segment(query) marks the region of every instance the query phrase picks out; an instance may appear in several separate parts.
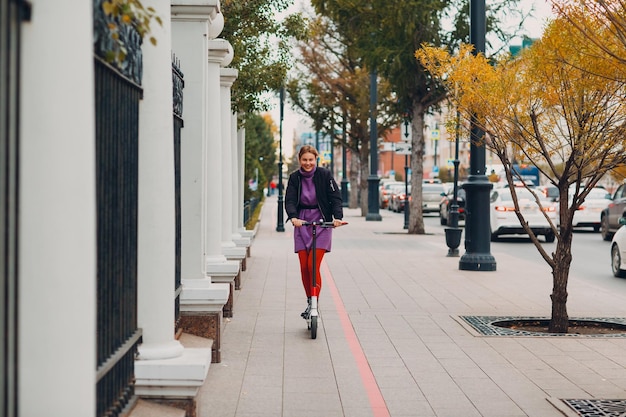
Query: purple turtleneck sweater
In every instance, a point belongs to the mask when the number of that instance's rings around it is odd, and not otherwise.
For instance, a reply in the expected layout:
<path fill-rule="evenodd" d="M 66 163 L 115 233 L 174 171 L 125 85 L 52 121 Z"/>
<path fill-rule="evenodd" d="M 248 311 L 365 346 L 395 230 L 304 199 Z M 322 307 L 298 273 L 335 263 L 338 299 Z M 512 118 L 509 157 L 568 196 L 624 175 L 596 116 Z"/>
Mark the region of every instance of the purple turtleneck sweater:
<path fill-rule="evenodd" d="M 316 206 L 318 205 L 313 178 L 316 167 L 312 171 L 308 172 L 299 169 L 302 176 L 300 201 L 302 205 L 311 206 Z M 295 253 L 304 250 L 309 250 L 312 246 L 312 226 L 302 226 L 294 229 L 294 239 Z M 332 228 L 326 228 L 316 227 L 316 248 L 325 250 L 330 253 L 332 238 Z M 299 219 L 311 222 L 318 221 L 324 217 L 318 207 L 314 209 L 301 209 L 298 215 Z"/>

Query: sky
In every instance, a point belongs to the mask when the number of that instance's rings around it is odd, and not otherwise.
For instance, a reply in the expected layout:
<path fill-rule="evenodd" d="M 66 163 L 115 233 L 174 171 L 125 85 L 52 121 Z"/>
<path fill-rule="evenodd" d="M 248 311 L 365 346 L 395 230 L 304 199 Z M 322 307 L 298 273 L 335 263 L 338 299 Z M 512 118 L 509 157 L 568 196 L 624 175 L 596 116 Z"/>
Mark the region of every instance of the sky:
<path fill-rule="evenodd" d="M 283 130 L 283 136 L 282 140 L 283 154 L 285 158 L 290 158 L 293 150 L 293 137 L 300 137 L 301 134 L 311 132 L 310 121 L 307 117 L 294 111 L 287 100 L 284 107 Z M 551 8 L 549 0 L 520 0 L 519 5 L 522 10 L 527 12 L 533 9 L 533 17 L 527 20 L 524 26 L 531 38 L 537 38 L 541 37 L 546 20 L 552 16 Z M 277 93 L 275 97 L 271 97 L 270 101 L 273 107 L 270 113 L 277 126 L 279 125 L 280 113 L 279 105 L 280 101 Z M 287 10 L 285 14 L 301 11 L 308 4 L 308 0 L 295 0 L 294 5 Z M 521 44 L 521 39 L 514 39 L 512 44 Z M 512 25 L 517 22 L 511 22 Z"/>

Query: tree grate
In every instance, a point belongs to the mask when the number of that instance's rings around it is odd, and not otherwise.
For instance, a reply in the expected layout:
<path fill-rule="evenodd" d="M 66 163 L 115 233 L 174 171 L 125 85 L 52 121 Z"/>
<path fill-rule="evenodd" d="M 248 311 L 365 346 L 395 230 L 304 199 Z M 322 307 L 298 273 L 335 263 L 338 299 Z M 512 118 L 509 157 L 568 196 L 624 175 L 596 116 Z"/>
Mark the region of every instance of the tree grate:
<path fill-rule="evenodd" d="M 626 417 L 626 400 L 614 399 L 561 399 L 566 404 L 582 417 Z"/>
<path fill-rule="evenodd" d="M 469 325 L 482 336 L 537 337 L 572 337 L 595 338 L 626 338 L 626 333 L 606 334 L 590 334 L 586 335 L 569 333 L 564 334 L 560 333 L 555 333 L 535 332 L 524 330 L 519 330 L 502 327 L 495 325 L 496 322 L 519 320 L 549 320 L 549 317 L 531 317 L 509 316 L 459 316 L 463 321 Z M 619 325 L 626 326 L 626 318 L 570 318 L 570 320 L 589 321 L 604 323 L 611 323 Z"/>

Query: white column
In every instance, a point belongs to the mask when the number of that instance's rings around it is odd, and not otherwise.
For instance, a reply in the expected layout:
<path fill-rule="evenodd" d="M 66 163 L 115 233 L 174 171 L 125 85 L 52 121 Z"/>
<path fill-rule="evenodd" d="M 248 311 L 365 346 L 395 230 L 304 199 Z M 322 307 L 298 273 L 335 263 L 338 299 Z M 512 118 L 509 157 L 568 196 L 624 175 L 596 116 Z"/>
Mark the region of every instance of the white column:
<path fill-rule="evenodd" d="M 245 259 L 246 255 L 246 248 L 239 247 L 234 243 L 233 228 L 233 220 L 235 216 L 234 209 L 233 199 L 237 191 L 233 188 L 234 182 L 234 167 L 233 165 L 235 152 L 232 131 L 231 88 L 237 77 L 238 73 L 237 69 L 227 68 L 222 68 L 220 77 L 221 85 L 221 109 L 222 131 L 222 161 L 223 165 L 222 192 L 222 246 L 223 252 L 228 259 Z M 228 63 L 224 62 L 221 65 L 228 65 Z"/>
<path fill-rule="evenodd" d="M 76 417 L 93 415 L 96 408 L 96 206 L 93 38 L 91 2 L 31 0 L 33 13 L 30 21 L 23 24 L 20 75 L 19 230 L 18 349 L 18 407 L 20 416 L 59 416 Z M 72 17 L 72 24 L 58 24 L 67 20 Z"/>
<path fill-rule="evenodd" d="M 233 240 L 237 246 L 245 247 L 247 248 L 251 246 L 251 240 L 249 236 L 243 236 L 239 228 L 239 219 L 240 215 L 243 216 L 243 201 L 240 205 L 240 191 L 243 192 L 242 184 L 243 184 L 239 174 L 240 170 L 239 141 L 237 121 L 238 118 L 236 113 L 231 113 L 231 131 L 230 138 L 233 149 L 231 155 L 231 174 L 234 180 L 231 197 L 232 199 L 232 209 L 231 228 Z"/>
<path fill-rule="evenodd" d="M 229 43 L 223 39 L 214 39 L 209 41 L 208 54 L 208 72 L 207 95 L 208 99 L 207 118 L 208 129 L 207 144 L 204 156 L 206 163 L 206 169 L 205 173 L 206 185 L 204 200 L 205 210 L 205 256 L 207 273 L 213 277 L 222 276 L 230 276 L 235 277 L 239 271 L 239 261 L 229 261 L 223 253 L 222 244 L 222 227 L 224 211 L 222 202 L 225 198 L 222 187 L 224 179 L 224 170 L 226 165 L 223 161 L 222 148 L 223 150 L 221 95 L 220 66 L 229 53 Z"/>
<path fill-rule="evenodd" d="M 222 150 L 223 174 L 222 183 L 222 218 L 222 242 L 223 248 L 235 247 L 232 237 L 232 230 L 230 227 L 233 215 L 232 211 L 233 209 L 232 200 L 230 197 L 233 193 L 233 182 L 231 161 L 232 157 L 231 128 L 231 88 L 238 75 L 238 70 L 231 68 L 221 68 L 220 73 L 220 96 L 221 110 L 222 132 Z M 229 65 L 223 61 L 222 65 Z"/>
<path fill-rule="evenodd" d="M 204 260 L 204 241 L 202 212 L 203 208 L 202 200 L 204 183 L 203 162 L 204 147 L 207 130 L 206 120 L 207 104 L 206 90 L 208 81 L 207 64 L 207 39 L 211 8 L 195 8 L 183 4 L 172 7 L 172 52 L 180 61 L 181 69 L 184 74 L 185 87 L 183 94 L 184 127 L 181 140 L 181 209 L 182 213 L 181 272 L 183 280 L 190 279 L 201 279 L 205 277 Z"/>
<path fill-rule="evenodd" d="M 180 356 L 184 348 L 174 337 L 175 310 L 174 306 L 175 252 L 175 191 L 174 172 L 172 70 L 171 65 L 171 29 L 169 0 L 144 0 L 144 5 L 158 10 L 163 25 L 153 25 L 151 32 L 157 40 L 156 47 L 148 43 L 143 48 L 143 99 L 140 103 L 139 133 L 138 252 L 138 324 L 142 331 L 142 344 L 139 348 L 139 359 L 165 359 Z"/>
<path fill-rule="evenodd" d="M 181 309 L 188 311 L 190 303 L 196 311 L 198 306 L 219 305 L 223 306 L 228 300 L 230 288 L 228 284 L 213 284 L 207 273 L 205 259 L 205 229 L 203 215 L 205 208 L 204 192 L 205 188 L 205 155 L 209 128 L 207 116 L 209 98 L 207 94 L 208 84 L 208 42 L 211 35 L 212 19 L 216 18 L 216 0 L 204 3 L 215 3 L 200 5 L 190 0 L 172 2 L 172 51 L 180 61 L 185 83 L 183 94 L 184 124 L 181 143 L 181 173 L 182 257 L 181 272 L 183 284 L 183 291 L 181 295 Z M 222 307 L 207 307 L 211 311 Z M 204 311 L 202 306 L 199 311 Z"/>

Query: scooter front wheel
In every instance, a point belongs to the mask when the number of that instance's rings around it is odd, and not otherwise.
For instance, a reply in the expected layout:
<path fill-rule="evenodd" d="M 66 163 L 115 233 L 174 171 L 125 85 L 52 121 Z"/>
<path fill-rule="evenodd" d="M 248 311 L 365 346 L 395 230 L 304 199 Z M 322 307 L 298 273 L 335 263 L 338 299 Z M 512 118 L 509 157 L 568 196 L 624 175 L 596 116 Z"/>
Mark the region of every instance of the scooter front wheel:
<path fill-rule="evenodd" d="M 311 337 L 312 339 L 316 339 L 317 335 L 318 316 L 312 316 L 311 319 L 310 327 L 311 333 Z"/>

